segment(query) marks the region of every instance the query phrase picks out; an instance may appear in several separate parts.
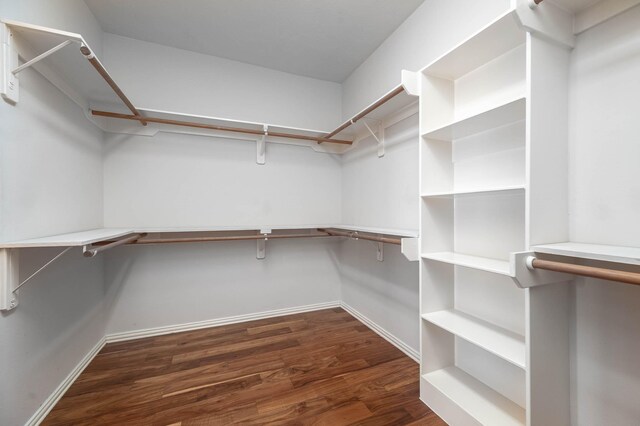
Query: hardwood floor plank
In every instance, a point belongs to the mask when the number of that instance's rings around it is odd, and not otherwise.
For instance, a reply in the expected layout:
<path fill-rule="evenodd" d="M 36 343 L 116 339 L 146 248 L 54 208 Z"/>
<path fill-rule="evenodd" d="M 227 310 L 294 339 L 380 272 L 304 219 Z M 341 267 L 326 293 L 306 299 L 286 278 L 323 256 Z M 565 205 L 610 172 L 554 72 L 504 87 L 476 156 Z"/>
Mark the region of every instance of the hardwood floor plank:
<path fill-rule="evenodd" d="M 97 355 L 46 418 L 42 425 L 74 425 L 199 426 L 239 424 L 300 425 L 413 425 L 440 426 L 446 424 L 419 400 L 419 366 L 392 345 L 340 308 L 323 310 L 109 344 Z"/>

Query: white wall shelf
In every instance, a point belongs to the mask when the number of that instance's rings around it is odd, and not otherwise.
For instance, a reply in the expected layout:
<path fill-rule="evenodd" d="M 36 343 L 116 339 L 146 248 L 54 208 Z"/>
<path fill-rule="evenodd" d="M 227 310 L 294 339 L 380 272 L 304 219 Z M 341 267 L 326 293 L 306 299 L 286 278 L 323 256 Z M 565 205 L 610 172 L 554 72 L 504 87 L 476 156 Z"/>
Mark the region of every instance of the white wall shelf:
<path fill-rule="evenodd" d="M 569 242 L 560 243 L 537 245 L 532 248 L 535 253 L 541 253 L 545 254 L 570 257 L 589 260 L 610 262 L 622 264 L 640 266 L 640 248 L 636 247 L 629 247 Z"/>
<path fill-rule="evenodd" d="M 508 186 L 488 188 L 466 189 L 459 189 L 451 191 L 435 192 L 422 194 L 422 198 L 448 198 L 464 196 L 469 196 L 496 193 L 516 193 L 525 189 L 525 185 L 508 185 Z"/>
<path fill-rule="evenodd" d="M 425 384 L 431 388 L 427 392 L 439 392 L 470 417 L 467 419 L 482 425 L 519 426 L 526 424 L 526 418 L 524 409 L 457 367 L 449 367 L 422 375 Z M 459 424 L 471 424 L 463 423 L 466 419 L 452 413 L 451 418 L 459 419 Z M 438 405 L 440 398 L 433 397 L 434 405 Z M 450 408 L 442 407 L 441 409 L 454 411 Z M 439 407 L 434 407 L 437 413 Z"/>
<path fill-rule="evenodd" d="M 265 142 L 307 146 L 318 152 L 340 154 L 350 149 L 354 141 L 373 135 L 379 142 L 379 156 L 384 156 L 384 129 L 417 112 L 417 85 L 414 73 L 403 71 L 400 85 L 393 89 L 392 96 L 386 95 L 364 109 L 362 113 L 347 121 L 348 128 L 342 132 L 307 129 L 268 123 L 262 123 L 157 110 L 149 108 L 136 108 L 117 85 L 81 35 L 64 31 L 13 21 L 6 20 L 1 23 L 7 28 L 15 45 L 15 49 L 26 62 L 44 52 L 52 52 L 32 66 L 82 108 L 88 118 L 104 131 L 111 132 L 152 136 L 161 131 L 166 132 L 204 135 L 215 137 L 253 141 L 257 144 L 256 163 L 265 164 Z M 95 62 L 94 67 L 100 67 L 104 78 L 93 68 L 88 59 Z M 18 102 L 10 96 L 4 96 L 10 103 Z M 330 141 L 325 137 L 329 134 L 333 135 Z M 128 107 L 123 108 L 123 101 Z"/>
<path fill-rule="evenodd" d="M 520 97 L 514 100 L 508 100 L 497 105 L 490 105 L 485 109 L 471 116 L 457 119 L 450 123 L 441 127 L 432 130 L 428 130 L 421 135 L 426 138 L 443 141 L 450 141 L 463 138 L 495 128 L 504 126 L 525 119 L 526 101 L 525 97 Z"/>
<path fill-rule="evenodd" d="M 101 228 L 91 230 L 55 235 L 18 241 L 8 242 L 0 242 L 0 249 L 31 248 L 54 247 L 77 247 L 91 244 L 124 236 L 136 232 L 131 229 L 109 228 Z"/>
<path fill-rule="evenodd" d="M 423 253 L 422 255 L 423 259 L 431 260 L 479 270 L 504 275 L 511 276 L 509 261 L 500 260 L 451 252 L 436 252 L 434 253 Z"/>
<path fill-rule="evenodd" d="M 525 340 L 524 336 L 518 334 L 492 324 L 479 318 L 467 314 L 457 310 L 451 309 L 449 310 L 438 311 L 422 315 L 423 319 L 467 341 L 476 345 L 501 358 L 521 368 L 526 368 L 526 356 Z"/>

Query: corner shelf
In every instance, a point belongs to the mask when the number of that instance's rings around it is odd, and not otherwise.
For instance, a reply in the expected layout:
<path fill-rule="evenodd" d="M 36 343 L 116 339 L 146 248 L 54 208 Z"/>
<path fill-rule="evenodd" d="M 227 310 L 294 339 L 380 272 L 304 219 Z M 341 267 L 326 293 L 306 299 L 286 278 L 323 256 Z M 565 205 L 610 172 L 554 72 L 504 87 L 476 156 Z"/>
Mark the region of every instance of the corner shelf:
<path fill-rule="evenodd" d="M 486 109 L 480 112 L 464 118 L 457 119 L 446 125 L 422 133 L 422 137 L 435 140 L 446 141 L 450 141 L 463 138 L 489 130 L 520 121 L 525 119 L 526 107 L 526 98 L 523 96 L 496 105 L 492 105 Z"/>
<path fill-rule="evenodd" d="M 526 415 L 524 409 L 457 367 L 448 367 L 422 375 L 422 380 L 436 391 L 442 394 L 461 409 L 469 416 L 481 425 L 521 426 L 526 424 Z"/>
<path fill-rule="evenodd" d="M 434 253 L 423 253 L 421 258 L 435 261 L 452 264 L 456 266 L 460 266 L 508 276 L 511 276 L 510 263 L 507 261 L 482 257 L 450 252 L 436 252 Z"/>
<path fill-rule="evenodd" d="M 552 255 L 565 256 L 589 260 L 610 262 L 631 265 L 640 266 L 640 248 L 636 247 L 631 247 L 568 242 L 551 244 L 537 245 L 532 248 L 533 252 Z"/>
<path fill-rule="evenodd" d="M 471 343 L 476 345 L 501 358 L 523 369 L 526 369 L 525 342 L 525 337 L 518 334 L 497 326 L 475 317 L 454 309 L 439 311 L 421 315 L 423 319 Z"/>
<path fill-rule="evenodd" d="M 525 190 L 525 185 L 509 185 L 509 186 L 489 188 L 483 188 L 462 190 L 458 190 L 438 192 L 434 192 L 426 193 L 421 195 L 422 198 L 448 198 L 460 196 L 466 196 L 479 195 L 493 193 L 516 193 Z"/>

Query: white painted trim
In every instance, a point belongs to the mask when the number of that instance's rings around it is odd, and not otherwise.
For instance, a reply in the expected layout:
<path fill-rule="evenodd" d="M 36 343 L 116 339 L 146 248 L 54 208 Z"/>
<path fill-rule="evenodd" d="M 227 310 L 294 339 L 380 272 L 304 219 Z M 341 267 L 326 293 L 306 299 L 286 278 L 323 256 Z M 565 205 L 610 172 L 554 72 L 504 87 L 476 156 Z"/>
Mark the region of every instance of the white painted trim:
<path fill-rule="evenodd" d="M 412 348 L 379 325 L 359 312 L 348 304 L 341 302 L 340 305 L 343 309 L 360 321 L 390 343 L 394 345 L 409 357 L 418 363 L 420 357 L 419 352 Z"/>
<path fill-rule="evenodd" d="M 341 307 L 340 301 L 334 301 L 296 307 L 261 312 L 234 316 L 202 321 L 137 330 L 110 334 L 105 336 L 106 342 L 111 343 L 175 333 L 238 323 L 293 314 L 308 312 L 330 308 Z"/>
<path fill-rule="evenodd" d="M 103 336 L 97 343 L 81 360 L 76 366 L 46 400 L 42 403 L 38 409 L 25 424 L 27 426 L 36 426 L 40 424 L 62 397 L 83 371 L 93 359 L 101 350 L 106 345 L 106 338 Z"/>

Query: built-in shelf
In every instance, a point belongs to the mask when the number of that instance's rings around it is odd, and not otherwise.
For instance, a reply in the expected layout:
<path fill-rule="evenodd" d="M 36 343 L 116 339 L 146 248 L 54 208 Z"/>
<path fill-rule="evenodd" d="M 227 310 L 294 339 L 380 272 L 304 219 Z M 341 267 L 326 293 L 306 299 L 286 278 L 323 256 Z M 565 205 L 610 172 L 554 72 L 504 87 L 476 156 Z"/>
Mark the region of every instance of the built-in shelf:
<path fill-rule="evenodd" d="M 426 193 L 421 196 L 424 198 L 449 198 L 458 196 L 477 195 L 495 193 L 517 193 L 525 189 L 525 185 L 511 185 L 513 186 L 508 186 L 488 188 L 466 189 L 462 189 L 450 191 L 434 192 Z"/>
<path fill-rule="evenodd" d="M 422 315 L 423 319 L 469 342 L 474 344 L 499 357 L 521 368 L 526 368 L 525 353 L 525 340 L 524 336 L 518 334 L 497 326 L 485 321 L 457 310 L 452 309 L 429 313 Z"/>
<path fill-rule="evenodd" d="M 511 276 L 510 265 L 508 261 L 469 255 L 451 252 L 437 252 L 435 253 L 423 253 L 422 258 L 456 265 L 485 271 L 503 275 Z"/>
<path fill-rule="evenodd" d="M 533 246 L 533 252 L 553 255 L 564 256 L 598 261 L 602 261 L 633 265 L 640 265 L 640 247 L 632 247 L 605 245 L 569 242 Z"/>
<path fill-rule="evenodd" d="M 524 409 L 509 399 L 503 396 L 478 380 L 456 367 L 449 367 L 422 375 L 423 380 L 458 406 L 481 425 L 521 426 L 526 424 L 526 415 Z"/>
<path fill-rule="evenodd" d="M 525 119 L 526 105 L 526 100 L 523 96 L 516 99 L 512 99 L 497 105 L 491 105 L 486 109 L 473 115 L 457 119 L 441 127 L 423 132 L 422 137 L 435 140 L 448 141 L 463 138 L 495 128 L 501 127 Z"/>

